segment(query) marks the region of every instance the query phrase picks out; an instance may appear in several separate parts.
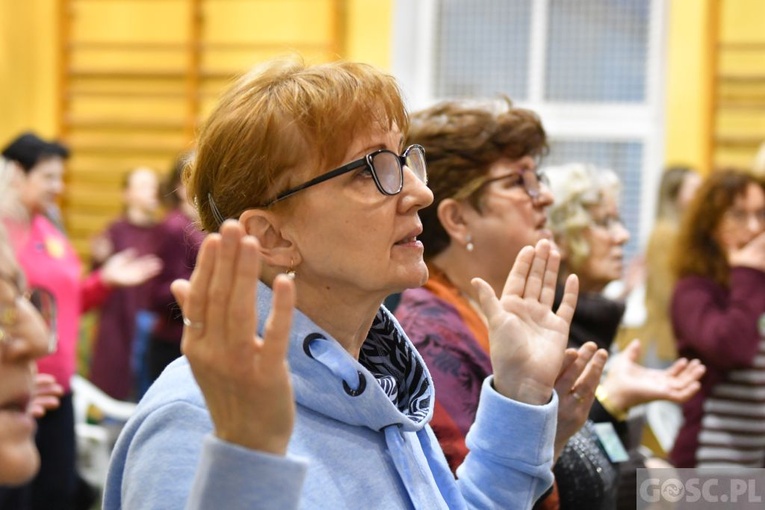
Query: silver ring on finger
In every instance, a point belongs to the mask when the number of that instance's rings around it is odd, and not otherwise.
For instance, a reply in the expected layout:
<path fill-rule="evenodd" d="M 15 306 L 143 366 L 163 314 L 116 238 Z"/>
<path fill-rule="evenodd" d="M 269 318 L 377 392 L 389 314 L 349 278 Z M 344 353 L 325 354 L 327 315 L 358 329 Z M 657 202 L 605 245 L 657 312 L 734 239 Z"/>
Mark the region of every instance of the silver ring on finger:
<path fill-rule="evenodd" d="M 188 327 L 192 329 L 196 329 L 200 330 L 204 328 L 204 322 L 202 321 L 193 321 L 188 318 L 189 317 L 183 316 L 183 324 Z"/>

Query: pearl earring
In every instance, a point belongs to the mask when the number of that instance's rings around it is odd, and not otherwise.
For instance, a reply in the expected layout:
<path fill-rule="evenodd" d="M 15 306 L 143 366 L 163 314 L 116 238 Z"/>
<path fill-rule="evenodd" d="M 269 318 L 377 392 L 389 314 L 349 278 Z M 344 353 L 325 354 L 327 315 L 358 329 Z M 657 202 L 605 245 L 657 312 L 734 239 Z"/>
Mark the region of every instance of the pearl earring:
<path fill-rule="evenodd" d="M 472 252 L 474 249 L 474 245 L 472 241 L 472 236 L 470 235 L 468 235 L 466 241 L 466 249 L 468 252 Z"/>
<path fill-rule="evenodd" d="M 293 260 L 291 259 L 289 268 L 285 273 L 285 274 L 289 279 L 293 280 L 295 279 L 295 275 L 294 264 Z"/>

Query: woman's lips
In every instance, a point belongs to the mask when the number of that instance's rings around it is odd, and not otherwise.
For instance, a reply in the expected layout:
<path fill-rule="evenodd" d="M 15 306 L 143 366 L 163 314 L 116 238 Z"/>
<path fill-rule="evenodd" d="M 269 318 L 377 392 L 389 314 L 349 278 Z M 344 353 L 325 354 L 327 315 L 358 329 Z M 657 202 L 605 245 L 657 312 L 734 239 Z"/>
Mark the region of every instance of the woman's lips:
<path fill-rule="evenodd" d="M 7 430 L 12 428 L 27 434 L 33 434 L 36 427 L 36 422 L 31 413 L 31 396 L 26 394 L 7 400 L 0 405 L 0 420 L 2 420 L 0 427 Z"/>

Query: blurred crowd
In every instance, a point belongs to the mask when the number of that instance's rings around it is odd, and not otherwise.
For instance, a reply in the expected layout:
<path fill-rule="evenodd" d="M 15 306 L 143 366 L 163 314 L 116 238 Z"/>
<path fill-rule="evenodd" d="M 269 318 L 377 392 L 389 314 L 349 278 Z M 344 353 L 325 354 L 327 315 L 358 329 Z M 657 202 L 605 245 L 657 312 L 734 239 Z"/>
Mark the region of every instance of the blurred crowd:
<path fill-rule="evenodd" d="M 641 254 L 627 262 L 624 249 L 631 236 L 621 218 L 623 184 L 619 172 L 580 160 L 550 167 L 547 135 L 538 115 L 504 98 L 447 101 L 407 114 L 393 79 L 373 67 L 344 63 L 316 66 L 275 61 L 235 83 L 205 125 L 194 151 L 180 154 L 166 173 L 140 166 L 122 176 L 123 212 L 92 240 L 87 268 L 73 249 L 58 209 L 69 148 L 28 131 L 4 144 L 0 194 L 0 509 L 89 509 L 101 495 L 78 474 L 72 378 L 76 371 L 83 313 L 96 311 L 85 376 L 112 399 L 140 403 L 115 448 L 104 496 L 104 508 L 171 508 L 241 500 L 247 508 L 469 508 L 635 509 L 637 469 L 765 467 L 765 193 L 765 147 L 751 168 L 722 168 L 705 175 L 677 164 L 662 171 L 652 232 Z M 625 328 L 625 309 L 636 294 L 645 320 Z M 654 405 L 677 417 L 674 422 L 651 419 Z M 615 281 L 622 284 L 618 293 L 606 291 Z"/>

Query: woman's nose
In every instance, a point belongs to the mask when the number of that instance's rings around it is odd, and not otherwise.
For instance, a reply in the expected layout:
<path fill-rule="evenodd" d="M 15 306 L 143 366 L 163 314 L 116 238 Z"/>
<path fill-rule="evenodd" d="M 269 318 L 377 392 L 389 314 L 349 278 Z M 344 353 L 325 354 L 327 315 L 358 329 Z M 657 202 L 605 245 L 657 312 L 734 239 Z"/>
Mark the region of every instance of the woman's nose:
<path fill-rule="evenodd" d="M 407 209 L 413 205 L 417 206 L 417 209 L 421 209 L 431 204 L 434 199 L 433 193 L 424 181 L 411 170 L 408 166 L 404 165 L 403 170 L 404 180 L 402 194 L 410 200 L 403 200 L 406 204 Z"/>
<path fill-rule="evenodd" d="M 16 322 L 12 328 L 6 328 L 5 334 L 9 337 L 5 339 L 6 355 L 11 359 L 36 359 L 49 354 L 49 348 L 51 335 L 56 333 L 49 330 L 44 320 L 32 304 L 25 298 L 19 298 L 17 305 L 17 315 Z"/>
<path fill-rule="evenodd" d="M 629 231 L 623 223 L 619 222 L 612 226 L 612 235 L 616 242 L 621 245 L 626 244 L 629 240 L 631 236 Z"/>

